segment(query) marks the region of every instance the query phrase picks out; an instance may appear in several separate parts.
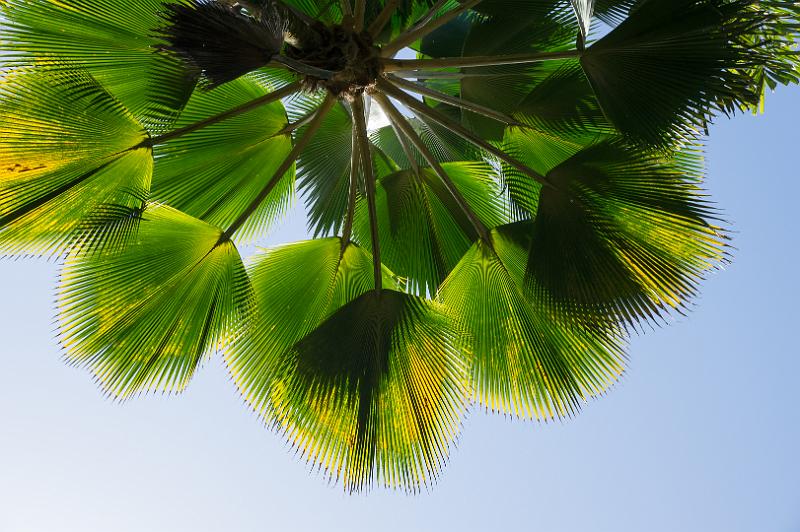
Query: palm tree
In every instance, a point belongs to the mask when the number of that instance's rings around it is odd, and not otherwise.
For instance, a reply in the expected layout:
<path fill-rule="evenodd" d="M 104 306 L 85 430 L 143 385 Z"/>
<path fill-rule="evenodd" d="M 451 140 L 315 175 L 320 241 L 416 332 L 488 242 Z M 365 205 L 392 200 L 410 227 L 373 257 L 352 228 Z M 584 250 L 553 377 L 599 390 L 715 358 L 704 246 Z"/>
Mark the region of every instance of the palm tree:
<path fill-rule="evenodd" d="M 435 0 L 127 0 L 4 0 L 0 111 L 0 248 L 5 256 L 50 256 L 64 261 L 57 297 L 59 334 L 69 362 L 90 368 L 107 394 L 123 399 L 146 391 L 181 391 L 205 359 L 220 351 L 246 402 L 311 462 L 351 491 L 378 484 L 414 490 L 436 478 L 459 431 L 461 417 L 471 403 L 525 419 L 572 416 L 587 399 L 606 392 L 625 369 L 627 335 L 685 310 L 703 275 L 725 262 L 729 251 L 718 213 L 702 191 L 704 129 L 715 116 L 760 109 L 765 89 L 799 81 L 794 42 L 798 35 L 799 3 L 779 0 Z M 314 239 L 261 250 L 245 263 L 236 247 L 259 240 L 286 212 L 297 190 L 302 198 Z"/>

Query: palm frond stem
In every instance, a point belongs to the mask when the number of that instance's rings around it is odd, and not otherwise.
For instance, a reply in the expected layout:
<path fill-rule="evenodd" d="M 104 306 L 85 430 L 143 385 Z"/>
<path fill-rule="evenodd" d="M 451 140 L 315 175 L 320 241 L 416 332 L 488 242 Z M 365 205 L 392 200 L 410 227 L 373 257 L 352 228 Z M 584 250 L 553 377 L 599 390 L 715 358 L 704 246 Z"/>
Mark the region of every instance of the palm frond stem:
<path fill-rule="evenodd" d="M 316 114 L 307 129 L 297 141 L 292 149 L 275 172 L 270 180 L 253 201 L 229 227 L 224 232 L 224 237 L 229 239 L 246 221 L 260 205 L 273 189 L 277 185 L 311 140 L 322 125 L 325 117 L 333 106 L 336 101 L 335 97 L 329 94 L 319 107 Z"/>
<path fill-rule="evenodd" d="M 359 146 L 358 138 L 356 128 L 353 126 L 352 135 L 351 162 L 350 163 L 350 178 L 347 211 L 344 226 L 342 232 L 342 253 L 346 249 L 351 240 L 354 215 L 355 209 L 358 174 L 358 168 L 360 163 Z"/>
<path fill-rule="evenodd" d="M 482 0 L 468 0 L 456 8 L 436 18 L 432 18 L 423 24 L 418 26 L 413 26 L 382 48 L 382 53 L 383 57 L 390 57 L 403 48 L 409 45 L 415 41 L 424 37 L 468 10 L 479 4 Z M 437 10 L 438 3 L 430 10 Z"/>
<path fill-rule="evenodd" d="M 407 94 L 387 81 L 379 80 L 378 84 L 379 88 L 411 109 L 416 113 L 432 120 L 447 128 L 457 135 L 489 153 L 545 186 L 553 187 L 552 183 L 545 177 L 480 137 L 463 126 L 453 121 L 441 113 L 425 105 Z"/>
<path fill-rule="evenodd" d="M 393 84 L 401 88 L 430 98 L 434 100 L 467 110 L 512 126 L 519 127 L 525 126 L 513 118 L 505 114 L 488 107 L 437 91 L 426 86 L 390 75 L 386 78 Z"/>
<path fill-rule="evenodd" d="M 140 147 L 151 147 L 183 136 L 233 117 L 240 115 L 260 107 L 274 102 L 298 92 L 301 88 L 300 82 L 294 82 L 277 90 L 234 108 L 216 115 L 158 136 L 147 139 L 137 146 L 130 149 L 136 149 Z"/>
<path fill-rule="evenodd" d="M 447 173 L 435 158 L 408 121 L 396 108 L 384 93 L 376 93 L 372 96 L 379 104 L 389 118 L 408 138 L 424 158 L 428 164 L 442 181 L 461 209 L 467 217 L 481 239 L 487 243 L 491 242 L 488 230 L 468 204 Z"/>
<path fill-rule="evenodd" d="M 578 50 L 573 51 L 513 54 L 490 56 L 475 56 L 420 59 L 397 59 L 385 57 L 381 59 L 385 72 L 434 69 L 443 68 L 459 68 L 509 65 L 535 63 L 546 61 L 567 59 L 580 57 L 582 52 Z"/>
<path fill-rule="evenodd" d="M 460 80 L 474 78 L 498 78 L 498 73 L 470 72 L 433 71 L 414 70 L 400 71 L 391 72 L 391 76 L 407 79 L 414 79 L 418 80 L 435 79 Z"/>
<path fill-rule="evenodd" d="M 417 160 L 413 153 L 412 148 L 409 144 L 409 141 L 405 134 L 400 130 L 395 121 L 390 121 L 390 125 L 394 132 L 407 159 L 408 159 L 412 169 L 417 176 L 420 176 L 420 168 Z"/>
<path fill-rule="evenodd" d="M 374 39 L 379 35 L 391 18 L 393 13 L 397 8 L 400 0 L 387 0 L 382 10 L 377 17 L 373 20 L 368 29 L 368 31 Z"/>
<path fill-rule="evenodd" d="M 366 0 L 356 0 L 354 12 L 354 29 L 357 33 L 362 31 L 364 27 L 364 23 L 366 8 Z"/>
<path fill-rule="evenodd" d="M 323 79 L 329 79 L 335 74 L 331 71 L 312 66 L 297 60 L 281 55 L 277 55 L 273 58 L 273 62 L 284 66 L 293 71 Z"/>
<path fill-rule="evenodd" d="M 421 27 L 429 23 L 437 14 L 450 0 L 438 0 L 411 28 L 412 29 Z"/>
<path fill-rule="evenodd" d="M 376 198 L 376 184 L 366 124 L 365 109 L 363 95 L 357 95 L 354 99 L 352 105 L 355 131 L 363 170 L 368 203 L 375 282 L 375 290 L 380 291 L 382 287 L 382 270 L 380 252 L 380 246 L 378 234 Z"/>
<path fill-rule="evenodd" d="M 286 134 L 289 134 L 306 125 L 311 122 L 317 113 L 317 109 L 314 109 L 295 121 L 286 125 L 286 126 L 273 135 L 271 138 Z"/>

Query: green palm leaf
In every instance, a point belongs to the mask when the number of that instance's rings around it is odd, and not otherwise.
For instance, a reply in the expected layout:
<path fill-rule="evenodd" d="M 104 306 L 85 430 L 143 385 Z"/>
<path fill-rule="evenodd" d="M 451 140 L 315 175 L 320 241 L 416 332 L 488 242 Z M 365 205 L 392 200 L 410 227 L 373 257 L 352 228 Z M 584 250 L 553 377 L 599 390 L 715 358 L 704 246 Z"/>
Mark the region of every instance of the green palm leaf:
<path fill-rule="evenodd" d="M 6 19 L 3 23 L 3 37 L 0 48 L 5 54 L 4 61 L 62 71 L 77 69 L 89 72 L 109 92 L 152 129 L 160 129 L 166 126 L 189 97 L 194 85 L 194 78 L 188 75 L 178 58 L 155 51 L 161 44 L 154 32 L 163 22 L 159 14 L 165 4 L 186 3 L 186 0 L 133 0 L 122 2 L 107 0 L 11 0 L 0 5 L 0 12 Z"/>
<path fill-rule="evenodd" d="M 368 253 L 351 243 L 343 248 L 339 238 L 329 238 L 277 247 L 257 257 L 250 269 L 258 310 L 254 325 L 235 343 L 227 360 L 235 381 L 250 404 L 269 421 L 275 423 L 305 456 L 353 491 L 367 487 L 372 481 L 412 489 L 429 480 L 446 456 L 447 445 L 458 429 L 458 417 L 463 410 L 465 360 L 456 348 L 452 325 L 437 305 L 393 290 L 399 286 L 385 269 L 383 284 L 391 290 L 372 291 L 372 260 Z M 297 282 L 297 272 L 304 271 L 303 282 Z"/>
<path fill-rule="evenodd" d="M 391 160 L 398 169 L 408 169 L 412 168 L 414 164 L 418 166 L 424 165 L 424 160 L 421 155 L 411 147 L 408 156 L 397 134 L 391 126 L 386 126 L 371 132 L 370 139 L 373 144 L 380 149 L 383 154 Z"/>
<path fill-rule="evenodd" d="M 152 154 L 149 148 L 136 148 L 147 138 L 147 134 L 135 119 L 91 77 L 83 73 L 54 72 L 44 73 L 17 70 L 5 73 L 0 80 L 0 165 L 0 250 L 9 255 L 61 255 L 71 246 L 99 244 L 105 231 L 107 239 L 118 238 L 111 234 L 131 228 L 125 224 L 117 225 L 114 221 L 135 218 L 147 197 L 152 171 Z"/>
<path fill-rule="evenodd" d="M 507 128 L 502 144 L 503 150 L 535 171 L 543 175 L 588 146 L 615 134 L 615 129 L 603 115 L 593 91 L 577 61 L 564 61 L 545 65 L 539 70 L 543 73 L 550 72 L 536 83 L 516 108 L 514 116 L 524 126 Z M 503 177 L 513 204 L 528 218 L 536 213 L 541 185 L 514 167 L 503 164 Z"/>
<path fill-rule="evenodd" d="M 469 334 L 472 341 L 472 386 L 475 399 L 492 410 L 527 418 L 545 419 L 573 415 L 586 399 L 604 392 L 622 373 L 624 360 L 623 343 L 618 332 L 613 329 L 575 327 L 563 324 L 537 301 L 529 297 L 526 289 L 525 270 L 528 256 L 524 223 L 501 227 L 491 232 L 492 244 L 481 241 L 475 243 L 441 286 L 439 296 L 445 305 L 451 308 Z"/>
<path fill-rule="evenodd" d="M 425 167 L 418 174 L 409 170 L 395 172 L 382 178 L 379 182 L 376 195 L 382 257 L 383 262 L 395 273 L 409 279 L 409 288 L 419 295 L 432 294 L 469 248 L 478 236 L 468 219 L 432 169 Z M 472 162 L 442 163 L 448 175 L 484 225 L 494 227 L 508 222 L 508 211 L 505 206 L 502 193 L 494 179 L 494 170 L 488 164 Z M 355 236 L 369 248 L 369 225 L 366 202 L 360 202 L 356 210 Z"/>
<path fill-rule="evenodd" d="M 574 17 L 568 17 L 540 2 L 529 2 L 514 6 L 496 5 L 478 4 L 492 13 L 492 18 L 472 21 L 459 53 L 453 55 L 472 56 L 512 54 L 535 51 L 568 49 L 574 43 L 577 28 L 573 23 Z M 461 81 L 460 96 L 469 101 L 488 106 L 496 110 L 512 114 L 540 77 L 539 67 L 501 66 L 462 69 L 466 76 Z M 504 128 L 502 124 L 471 112 L 463 112 L 464 123 L 488 139 L 502 139 Z"/>
<path fill-rule="evenodd" d="M 269 401 L 274 387 L 279 385 L 272 370 L 285 352 L 324 321 L 331 313 L 372 288 L 372 260 L 368 253 L 352 243 L 343 248 L 342 240 L 338 238 L 325 238 L 289 244 L 265 250 L 254 257 L 248 269 L 254 292 L 258 311 L 253 323 L 237 341 L 226 356 L 226 360 L 237 384 L 256 411 L 266 415 L 270 409 Z M 389 287 L 398 287 L 391 273 L 385 270 L 383 282 Z M 296 283 L 299 270 L 305 272 L 305 282 Z"/>
<path fill-rule="evenodd" d="M 449 445 L 458 433 L 460 417 L 465 407 L 466 389 L 466 362 L 459 346 L 460 338 L 446 314 L 431 302 L 396 291 L 384 290 L 364 294 L 341 309 L 294 347 L 277 373 L 285 376 L 286 388 L 274 400 L 278 422 L 294 442 L 306 448 L 306 453 L 351 491 L 361 490 L 373 482 L 415 490 L 418 486 L 430 483 L 446 459 Z"/>
<path fill-rule="evenodd" d="M 514 117 L 531 129 L 550 135 L 554 138 L 586 144 L 596 140 L 598 136 L 608 135 L 614 132 L 613 127 L 604 116 L 590 85 L 582 71 L 578 62 L 573 60 L 568 60 L 543 64 L 539 69 L 538 79 L 525 96 L 513 110 Z"/>
<path fill-rule="evenodd" d="M 595 7 L 594 11 L 597 18 L 610 26 L 615 26 L 621 22 L 629 14 L 630 10 L 643 1 L 641 0 L 595 0 Z"/>
<path fill-rule="evenodd" d="M 63 269 L 58 295 L 60 337 L 69 362 L 90 368 L 105 391 L 121 399 L 145 391 L 182 391 L 207 354 L 227 344 L 236 326 L 247 317 L 251 300 L 246 272 L 234 244 L 223 237 L 221 230 L 166 206 L 153 205 L 145 211 L 136 242 L 120 250 L 101 251 L 90 255 L 70 256 Z"/>
<path fill-rule="evenodd" d="M 687 153 L 671 161 L 615 143 L 603 143 L 580 152 L 551 171 L 548 176 L 554 186 L 542 189 L 535 220 L 529 226 L 532 238 L 527 274 L 536 297 L 554 312 L 573 318 L 586 314 L 591 321 L 608 315 L 631 324 L 641 318 L 654 319 L 670 309 L 680 309 L 695 292 L 698 281 L 724 259 L 726 237 L 720 228 L 712 223 L 717 213 L 703 196 L 697 184 L 697 155 Z"/>
<path fill-rule="evenodd" d="M 292 143 L 285 110 L 282 102 L 278 101 L 155 146 L 156 163 L 153 180 L 152 198 L 219 227 L 228 227 L 245 211 L 291 150 Z M 175 128 L 184 127 L 268 94 L 271 90 L 254 79 L 245 76 L 208 92 L 195 91 L 176 123 Z M 284 213 L 292 197 L 294 176 L 291 170 L 249 219 L 236 236 L 243 240 L 262 232 Z"/>
<path fill-rule="evenodd" d="M 350 168 L 352 152 L 352 119 L 348 110 L 342 105 L 336 105 L 327 116 L 319 131 L 300 155 L 298 167 L 298 189 L 303 197 L 309 217 L 309 227 L 315 235 L 335 234 L 340 231 L 347 209 Z"/>
<path fill-rule="evenodd" d="M 795 18 L 799 13 L 796 2 L 762 2 L 754 0 L 681 0 L 671 1 L 649 0 L 641 3 L 624 22 L 589 48 L 580 60 L 607 117 L 624 133 L 653 145 L 665 146 L 675 139 L 693 137 L 716 112 L 755 106 L 761 101 L 762 84 L 750 74 L 753 69 L 765 69 L 788 81 L 797 79 L 794 54 L 789 50 L 794 42 L 786 33 L 785 16 L 775 9 L 793 10 Z"/>

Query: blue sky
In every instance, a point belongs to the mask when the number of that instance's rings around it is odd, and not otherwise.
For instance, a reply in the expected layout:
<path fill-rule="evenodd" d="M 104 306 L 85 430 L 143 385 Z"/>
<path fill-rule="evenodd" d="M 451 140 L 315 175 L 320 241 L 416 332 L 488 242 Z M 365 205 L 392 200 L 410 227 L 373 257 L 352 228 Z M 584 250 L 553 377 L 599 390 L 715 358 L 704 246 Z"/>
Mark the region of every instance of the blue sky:
<path fill-rule="evenodd" d="M 366 495 L 349 496 L 312 471 L 246 409 L 218 358 L 207 364 L 183 396 L 152 396 L 120 404 L 103 397 L 86 372 L 64 365 L 53 332 L 53 301 L 58 265 L 42 261 L 4 261 L 0 267 L 0 532 L 178 532 L 290 530 L 372 531 L 499 530 L 607 532 L 800 532 L 800 415 L 796 398 L 800 359 L 793 335 L 799 321 L 795 275 L 800 259 L 798 225 L 797 123 L 800 118 L 800 89 L 780 90 L 768 99 L 766 116 L 721 120 L 711 131 L 708 187 L 734 229 L 735 261 L 726 271 L 710 276 L 692 314 L 632 341 L 630 369 L 618 385 L 572 420 L 545 424 L 516 421 L 472 409 L 439 484 L 416 496 L 378 489 Z M 296 216 L 274 235 L 274 243 L 302 238 L 304 222 Z"/>

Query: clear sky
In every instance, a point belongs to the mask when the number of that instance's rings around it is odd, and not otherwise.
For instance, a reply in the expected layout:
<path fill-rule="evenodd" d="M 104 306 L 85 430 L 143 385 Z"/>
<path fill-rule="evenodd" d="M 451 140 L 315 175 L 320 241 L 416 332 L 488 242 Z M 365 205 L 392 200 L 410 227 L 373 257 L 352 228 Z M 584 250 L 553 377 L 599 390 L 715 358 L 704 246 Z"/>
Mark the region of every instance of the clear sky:
<path fill-rule="evenodd" d="M 798 226 L 800 89 L 794 88 L 769 97 L 766 116 L 719 120 L 709 146 L 709 189 L 734 225 L 735 262 L 725 271 L 709 277 L 695 311 L 670 326 L 633 339 L 629 372 L 607 396 L 588 404 L 580 415 L 570 421 L 542 424 L 491 416 L 474 407 L 465 421 L 461 438 L 438 485 L 415 496 L 377 489 L 366 495 L 349 496 L 314 473 L 244 407 L 218 358 L 207 364 L 183 395 L 149 397 L 120 404 L 104 398 L 85 371 L 65 366 L 53 335 L 54 289 L 59 266 L 43 261 L 0 261 L 0 532 L 192 532 L 290 530 L 373 531 L 516 530 L 554 532 L 800 532 L 800 412 L 797 401 L 800 352 L 794 339 L 800 316 L 795 272 L 800 261 Z M 302 238 L 305 222 L 298 216 L 274 235 L 274 243 Z"/>

